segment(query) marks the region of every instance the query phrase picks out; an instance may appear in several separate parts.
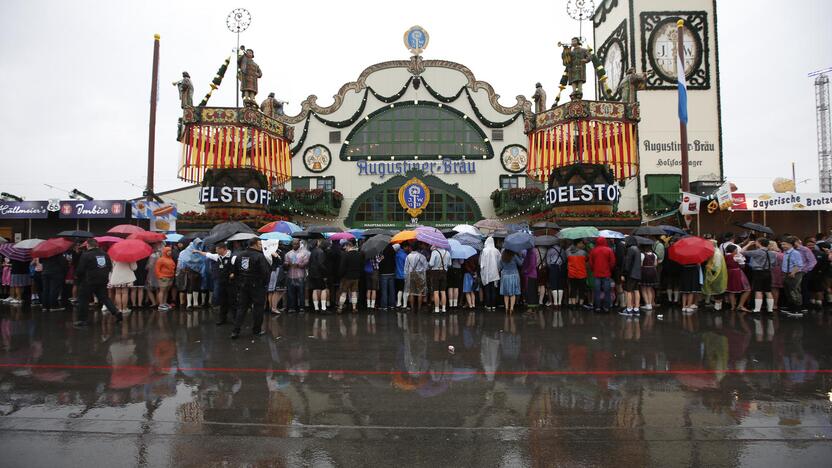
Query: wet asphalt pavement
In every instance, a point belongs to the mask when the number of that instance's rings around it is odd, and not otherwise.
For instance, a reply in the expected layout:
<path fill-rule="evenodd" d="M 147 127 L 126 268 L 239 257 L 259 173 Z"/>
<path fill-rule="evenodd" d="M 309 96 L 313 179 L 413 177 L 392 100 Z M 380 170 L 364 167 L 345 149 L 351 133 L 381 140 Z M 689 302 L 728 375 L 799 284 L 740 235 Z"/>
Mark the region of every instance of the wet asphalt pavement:
<path fill-rule="evenodd" d="M 266 320 L 266 336 L 228 340 L 229 326 L 217 327 L 209 311 L 135 311 L 120 325 L 99 316 L 88 330 L 74 330 L 69 313 L 0 306 L 0 457 L 3 466 L 442 466 L 828 466 L 832 457 L 832 311 L 816 313 L 799 320 L 705 312 L 686 317 L 677 309 L 662 309 L 639 319 L 546 309 L 508 318 L 501 312 L 461 312 L 438 317 L 394 312 L 335 316 L 293 315 Z"/>

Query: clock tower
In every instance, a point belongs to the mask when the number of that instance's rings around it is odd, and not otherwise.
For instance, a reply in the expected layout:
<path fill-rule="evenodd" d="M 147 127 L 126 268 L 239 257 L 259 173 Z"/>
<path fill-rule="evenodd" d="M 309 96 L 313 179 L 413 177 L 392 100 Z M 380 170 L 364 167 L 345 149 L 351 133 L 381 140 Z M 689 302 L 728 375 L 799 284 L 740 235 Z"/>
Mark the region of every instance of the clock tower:
<path fill-rule="evenodd" d="M 678 206 L 678 194 L 681 178 L 681 151 L 677 110 L 677 20 L 684 19 L 685 74 L 688 93 L 688 131 L 689 171 L 692 191 L 723 179 L 716 4 L 716 0 L 602 0 L 593 15 L 593 33 L 598 55 L 605 67 L 614 99 L 620 99 L 618 86 L 628 69 L 634 68 L 636 72 L 646 74 L 645 88 L 638 93 L 641 115 L 638 136 L 640 163 L 639 177 L 642 207 L 647 213 L 664 211 Z"/>

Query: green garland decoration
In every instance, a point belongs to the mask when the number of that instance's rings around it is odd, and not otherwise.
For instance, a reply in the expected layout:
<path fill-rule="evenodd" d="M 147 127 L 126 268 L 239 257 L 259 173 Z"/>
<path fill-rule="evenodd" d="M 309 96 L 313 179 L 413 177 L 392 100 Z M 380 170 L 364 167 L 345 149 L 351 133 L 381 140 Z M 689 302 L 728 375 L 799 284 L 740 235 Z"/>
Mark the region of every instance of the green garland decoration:
<path fill-rule="evenodd" d="M 314 114 L 316 119 L 326 125 L 335 128 L 344 128 L 356 123 L 363 113 L 366 106 L 368 94 L 371 93 L 375 98 L 384 103 L 388 104 L 396 101 L 402 97 L 406 92 L 413 79 L 412 76 L 397 93 L 391 96 L 384 96 L 378 93 L 370 87 L 366 88 L 360 107 L 357 110 L 350 118 L 342 121 L 331 121 Z"/>
<path fill-rule="evenodd" d="M 308 129 L 312 113 L 307 115 L 307 116 L 300 138 L 295 146 L 290 149 L 290 156 L 294 156 L 303 146 L 306 138 L 308 134 Z"/>
<path fill-rule="evenodd" d="M 210 89 L 201 102 L 200 101 L 199 107 L 203 107 L 207 105 L 208 101 L 212 95 L 213 91 L 217 89 L 220 85 L 223 79 L 229 65 L 230 61 L 230 55 L 224 62 L 219 69 L 217 73 L 210 84 Z"/>

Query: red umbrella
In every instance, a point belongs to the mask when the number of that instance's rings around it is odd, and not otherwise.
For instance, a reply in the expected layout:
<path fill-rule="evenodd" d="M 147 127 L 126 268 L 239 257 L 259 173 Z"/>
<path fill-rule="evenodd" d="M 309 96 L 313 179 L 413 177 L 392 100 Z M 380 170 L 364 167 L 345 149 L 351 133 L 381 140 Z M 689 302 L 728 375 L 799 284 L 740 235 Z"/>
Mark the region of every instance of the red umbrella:
<path fill-rule="evenodd" d="M 136 239 L 129 239 L 113 245 L 108 252 L 112 260 L 123 262 L 134 262 L 149 257 L 152 252 L 152 248 L 144 241 Z"/>
<path fill-rule="evenodd" d="M 100 236 L 94 238 L 99 244 L 100 246 L 105 247 L 117 243 L 124 241 L 124 238 L 112 236 Z"/>
<path fill-rule="evenodd" d="M 148 231 L 143 231 L 139 232 L 135 232 L 129 235 L 126 239 L 131 239 L 140 240 L 149 243 L 155 243 L 162 242 L 166 240 L 166 235 L 161 233 L 154 232 Z"/>
<path fill-rule="evenodd" d="M 682 265 L 689 265 L 700 264 L 708 260 L 713 256 L 715 249 L 713 242 L 700 237 L 690 236 L 681 239 L 677 241 L 670 247 L 669 254 L 670 259 Z"/>
<path fill-rule="evenodd" d="M 127 224 L 122 224 L 114 227 L 109 230 L 107 234 L 111 234 L 123 236 L 128 236 L 128 235 L 140 232 L 144 232 L 145 230 L 139 226 Z"/>
<path fill-rule="evenodd" d="M 74 245 L 74 241 L 63 238 L 53 238 L 39 244 L 31 251 L 31 256 L 34 258 L 45 258 L 50 257 L 64 253 Z"/>

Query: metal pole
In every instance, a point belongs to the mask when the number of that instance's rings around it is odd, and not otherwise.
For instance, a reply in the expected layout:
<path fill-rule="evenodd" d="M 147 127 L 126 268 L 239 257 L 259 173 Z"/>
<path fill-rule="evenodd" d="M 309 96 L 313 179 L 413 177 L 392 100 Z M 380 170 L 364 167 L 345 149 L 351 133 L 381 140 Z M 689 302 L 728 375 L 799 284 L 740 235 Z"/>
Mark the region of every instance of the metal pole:
<path fill-rule="evenodd" d="M 235 96 L 236 108 L 239 108 L 239 103 L 240 93 L 239 86 L 240 88 L 239 73 L 239 59 L 240 37 L 240 33 L 238 30 L 237 35 L 237 45 L 235 51 L 236 72 L 235 75 Z"/>
<path fill-rule="evenodd" d="M 151 201 L 154 188 L 155 154 L 155 135 L 158 82 L 159 49 L 160 45 L 160 34 L 154 34 L 154 44 L 151 85 L 150 107 L 149 126 L 148 153 L 146 196 L 147 201 Z"/>
<path fill-rule="evenodd" d="M 679 126 L 680 124 L 681 163 L 682 190 L 686 192 L 690 192 L 689 176 L 688 149 L 687 132 L 686 123 L 680 119 Z M 683 78 L 685 73 L 684 64 L 684 47 L 683 43 L 684 29 L 684 20 L 680 19 L 677 23 L 677 51 L 680 61 L 681 69 L 677 69 L 677 75 L 680 74 Z"/>
<path fill-rule="evenodd" d="M 792 169 L 792 178 L 794 186 L 794 190 L 796 194 L 797 192 L 797 184 L 796 175 L 795 162 L 793 162 L 791 163 Z"/>

